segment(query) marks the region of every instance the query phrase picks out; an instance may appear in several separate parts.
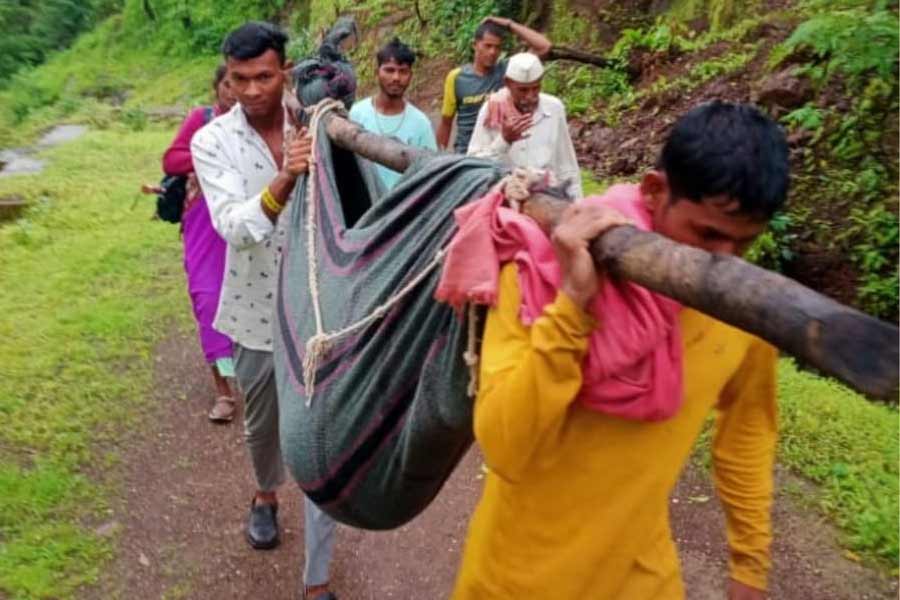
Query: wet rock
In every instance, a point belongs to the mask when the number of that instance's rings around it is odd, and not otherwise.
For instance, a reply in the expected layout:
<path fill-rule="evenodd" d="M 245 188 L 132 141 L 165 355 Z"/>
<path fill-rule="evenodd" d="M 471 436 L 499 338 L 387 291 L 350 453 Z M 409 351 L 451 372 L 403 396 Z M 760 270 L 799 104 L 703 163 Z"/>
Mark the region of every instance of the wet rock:
<path fill-rule="evenodd" d="M 810 100 L 814 94 L 811 84 L 807 79 L 798 77 L 792 69 L 776 73 L 764 80 L 757 91 L 754 98 L 755 102 L 771 110 L 776 108 L 791 109 L 801 106 Z"/>
<path fill-rule="evenodd" d="M 116 521 L 111 521 L 99 526 L 95 529 L 95 533 L 97 536 L 106 538 L 113 537 L 121 528 L 120 524 Z"/>
<path fill-rule="evenodd" d="M 641 141 L 641 137 L 634 137 L 622 143 L 619 147 L 619 150 L 628 150 L 634 147 Z"/>

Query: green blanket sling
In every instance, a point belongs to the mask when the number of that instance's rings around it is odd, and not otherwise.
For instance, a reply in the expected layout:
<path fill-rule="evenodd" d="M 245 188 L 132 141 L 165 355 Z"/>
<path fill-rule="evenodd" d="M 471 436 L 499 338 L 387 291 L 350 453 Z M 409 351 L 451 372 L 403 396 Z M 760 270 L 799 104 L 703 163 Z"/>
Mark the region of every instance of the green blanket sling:
<path fill-rule="evenodd" d="M 472 442 L 472 399 L 467 393 L 471 372 L 462 357 L 467 348 L 471 312 L 462 316 L 432 298 L 440 273 L 438 256 L 454 234 L 453 210 L 481 196 L 504 174 L 495 162 L 457 156 L 435 156 L 413 165 L 392 192 L 379 198 L 372 163 L 332 145 L 319 121 L 315 145 L 314 184 L 311 189 L 306 178 L 299 180 L 285 215 L 287 234 L 283 253 L 276 313 L 275 362 L 279 401 L 281 442 L 286 464 L 305 494 L 339 522 L 366 529 L 396 528 L 414 517 L 429 504 Z M 333 340 L 316 335 L 339 330 L 359 324 Z"/>

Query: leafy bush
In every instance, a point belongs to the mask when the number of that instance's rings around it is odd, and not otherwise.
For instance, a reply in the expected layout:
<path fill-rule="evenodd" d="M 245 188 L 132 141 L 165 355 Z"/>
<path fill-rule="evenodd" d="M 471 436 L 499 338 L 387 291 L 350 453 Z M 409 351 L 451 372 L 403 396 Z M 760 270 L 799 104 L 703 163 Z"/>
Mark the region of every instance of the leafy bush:
<path fill-rule="evenodd" d="M 78 34 L 94 24 L 94 18 L 98 13 L 102 15 L 109 7 L 96 2 L 72 0 L 44 0 L 37 2 L 26 0 L 5 0 L 0 10 L 0 29 L 4 32 L 0 39 L 0 85 L 18 71 L 43 62 L 49 53 L 68 47 Z"/>
<path fill-rule="evenodd" d="M 771 61 L 776 65 L 800 49 L 809 49 L 817 60 L 804 70 L 815 80 L 823 83 L 837 73 L 842 73 L 853 81 L 860 81 L 866 76 L 872 74 L 882 78 L 889 78 L 895 73 L 900 49 L 900 35 L 897 24 L 897 17 L 892 11 L 882 10 L 869 14 L 863 9 L 824 11 L 800 24 L 788 39 L 773 51 Z"/>
<path fill-rule="evenodd" d="M 781 271 L 794 257 L 792 246 L 798 235 L 792 231 L 792 216 L 787 213 L 778 213 L 771 219 L 765 232 L 758 237 L 745 256 L 747 260 L 770 270 Z"/>
<path fill-rule="evenodd" d="M 664 16 L 658 18 L 653 26 L 643 29 L 625 29 L 610 52 L 610 57 L 626 62 L 634 49 L 641 49 L 656 53 L 674 52 L 679 53 L 691 53 L 701 51 L 718 42 L 737 42 L 743 40 L 762 21 L 761 17 L 749 17 L 729 28 L 720 30 L 712 29 L 699 35 L 679 20 Z"/>
<path fill-rule="evenodd" d="M 820 223 L 817 240 L 831 252 L 845 256 L 858 277 L 856 302 L 860 308 L 882 318 L 898 319 L 897 263 L 898 255 L 897 184 L 896 131 L 884 126 L 887 122 L 896 120 L 898 105 L 897 77 L 899 38 L 896 15 L 882 3 L 847 0 L 828 3 L 823 0 L 810 0 L 803 8 L 812 17 L 800 24 L 786 41 L 775 48 L 770 57 L 773 66 L 783 63 L 788 58 L 809 60 L 798 69 L 820 86 L 851 99 L 850 105 L 840 110 L 810 103 L 782 117 L 782 122 L 794 131 L 805 130 L 813 134 L 801 151 L 804 158 L 795 175 L 797 197 L 812 210 L 811 198 L 818 205 L 828 207 L 828 221 Z"/>
<path fill-rule="evenodd" d="M 653 27 L 645 29 L 625 29 L 610 53 L 611 57 L 627 61 L 628 57 L 633 50 L 638 48 L 648 50 L 652 52 L 668 52 L 680 39 L 673 31 L 672 26 L 662 20 L 657 20 Z"/>
<path fill-rule="evenodd" d="M 436 33 L 444 38 L 445 42 L 449 40 L 449 45 L 459 60 L 464 60 L 471 57 L 471 47 L 475 31 L 478 26 L 485 17 L 492 15 L 498 15 L 514 18 L 518 17 L 519 2 L 515 0 L 442 0 L 434 3 L 431 13 L 433 22 L 436 27 Z M 444 43 L 445 49 L 448 44 Z"/>
<path fill-rule="evenodd" d="M 615 98 L 632 98 L 634 93 L 626 74 L 616 69 L 599 69 L 593 66 L 583 65 L 576 67 L 567 66 L 551 63 L 548 67 L 543 82 L 543 90 L 548 93 L 559 96 L 564 100 L 569 116 L 577 116 L 589 113 L 597 104 L 599 100 L 609 100 Z"/>
<path fill-rule="evenodd" d="M 858 291 L 858 299 L 866 310 L 877 316 L 896 319 L 898 310 L 898 292 L 897 277 L 898 243 L 900 243 L 900 226 L 897 215 L 887 210 L 880 204 L 868 209 L 856 208 L 850 212 L 850 225 L 845 233 L 853 242 L 851 249 L 851 259 L 860 271 L 861 286 Z"/>
<path fill-rule="evenodd" d="M 812 133 L 811 143 L 816 143 L 823 132 L 823 129 L 827 116 L 826 110 L 807 104 L 786 114 L 781 118 L 781 122 L 793 130 L 802 129 Z"/>

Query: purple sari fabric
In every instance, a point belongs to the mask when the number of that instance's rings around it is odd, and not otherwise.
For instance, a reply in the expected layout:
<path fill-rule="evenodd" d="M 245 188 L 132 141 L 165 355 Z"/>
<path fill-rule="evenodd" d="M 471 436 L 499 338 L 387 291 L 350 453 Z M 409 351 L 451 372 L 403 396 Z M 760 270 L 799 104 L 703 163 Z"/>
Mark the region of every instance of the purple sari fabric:
<path fill-rule="evenodd" d="M 226 243 L 213 228 L 209 211 L 204 198 L 200 197 L 182 216 L 184 251 L 184 266 L 187 277 L 188 288 L 198 329 L 200 343 L 208 363 L 212 363 L 221 358 L 230 358 L 232 354 L 232 341 L 226 336 L 213 329 L 212 324 L 215 318 L 221 292 L 225 265 Z"/>
<path fill-rule="evenodd" d="M 189 206 L 182 216 L 182 228 L 184 247 L 184 266 L 194 314 L 198 327 L 199 340 L 207 362 L 213 363 L 220 358 L 232 358 L 232 340 L 214 329 L 212 325 L 217 311 L 224 274 L 226 250 L 226 243 L 214 229 L 205 199 L 201 196 Z M 163 170 L 170 175 L 186 175 L 194 171 L 189 149 L 191 138 L 206 122 L 206 107 L 198 107 L 191 112 L 182 124 L 178 133 L 163 157 Z M 217 116 L 221 113 L 217 108 L 213 113 Z"/>

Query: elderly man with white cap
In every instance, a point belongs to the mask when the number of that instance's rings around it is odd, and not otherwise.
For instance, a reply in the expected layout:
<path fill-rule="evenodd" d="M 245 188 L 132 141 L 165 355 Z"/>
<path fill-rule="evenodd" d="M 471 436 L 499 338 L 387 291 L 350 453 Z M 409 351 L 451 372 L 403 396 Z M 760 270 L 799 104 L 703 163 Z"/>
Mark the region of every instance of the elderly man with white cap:
<path fill-rule="evenodd" d="M 579 167 L 569 132 L 564 105 L 558 98 L 540 92 L 544 70 L 540 59 L 532 53 L 520 53 L 510 57 L 505 74 L 505 87 L 495 94 L 482 106 L 468 149 L 468 155 L 493 158 L 510 166 L 551 170 L 558 181 L 567 183 L 567 193 L 573 198 L 582 198 L 582 191 Z"/>

